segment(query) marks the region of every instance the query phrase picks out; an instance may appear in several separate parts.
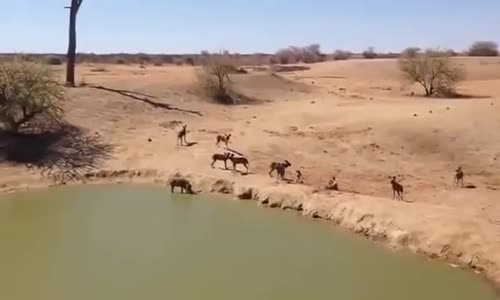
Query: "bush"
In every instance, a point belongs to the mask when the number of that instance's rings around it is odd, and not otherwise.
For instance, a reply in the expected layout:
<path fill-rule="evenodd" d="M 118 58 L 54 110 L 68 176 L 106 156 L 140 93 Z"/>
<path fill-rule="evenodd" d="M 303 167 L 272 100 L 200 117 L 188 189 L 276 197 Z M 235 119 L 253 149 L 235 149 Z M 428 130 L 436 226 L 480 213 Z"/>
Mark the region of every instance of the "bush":
<path fill-rule="evenodd" d="M 52 56 L 53 57 L 49 57 L 46 59 L 46 63 L 50 65 L 62 65 L 63 63 L 62 59 L 58 57 Z"/>
<path fill-rule="evenodd" d="M 352 55 L 352 53 L 348 51 L 338 50 L 336 50 L 333 55 L 333 59 L 336 60 L 348 60 Z"/>
<path fill-rule="evenodd" d="M 91 72 L 108 72 L 110 71 L 103 67 L 97 67 L 92 69 L 91 68 Z"/>
<path fill-rule="evenodd" d="M 162 62 L 166 64 L 173 64 L 174 62 L 174 60 L 172 56 L 167 55 L 162 57 Z"/>
<path fill-rule="evenodd" d="M 377 53 L 375 52 L 373 47 L 370 47 L 362 53 L 364 58 L 369 59 L 373 59 L 377 57 Z"/>
<path fill-rule="evenodd" d="M 234 73 L 236 69 L 229 55 L 219 54 L 205 56 L 202 62 L 202 72 L 199 79 L 202 86 L 209 96 L 220 103 L 227 104 L 234 104 L 234 100 L 230 92 L 230 79 L 229 74 Z"/>
<path fill-rule="evenodd" d="M 184 60 L 181 58 L 174 58 L 173 61 L 175 65 L 180 66 L 184 64 Z"/>
<path fill-rule="evenodd" d="M 494 42 L 490 41 L 478 41 L 473 44 L 469 49 L 469 56 L 498 56 L 499 53 L 498 48 L 498 44 Z"/>
<path fill-rule="evenodd" d="M 144 65 L 151 63 L 152 59 L 149 55 L 145 54 L 140 54 L 138 57 L 139 64 Z"/>
<path fill-rule="evenodd" d="M 121 65 L 122 65 L 126 64 L 126 60 L 122 58 L 117 58 L 119 59 L 116 59 L 115 63 Z"/>
<path fill-rule="evenodd" d="M 23 127 L 29 127 L 35 129 L 41 129 L 59 122 L 62 118 L 63 110 L 62 106 L 64 98 L 64 88 L 56 81 L 56 77 L 47 66 L 36 62 L 32 62 L 16 58 L 13 62 L 0 63 L 0 123 L 5 131 L 17 132 Z"/>
<path fill-rule="evenodd" d="M 421 49 L 417 47 L 409 47 L 402 51 L 401 55 L 402 57 L 411 58 L 415 58 L 420 53 Z"/>
<path fill-rule="evenodd" d="M 455 96 L 456 92 L 455 87 L 457 82 L 461 81 L 464 77 L 465 73 L 460 67 L 453 64 L 449 55 L 441 51 L 431 49 L 422 54 L 419 54 L 413 57 L 409 56 L 402 56 L 399 61 L 399 65 L 400 69 L 410 82 L 415 82 L 421 85 L 425 90 L 425 96 L 430 97 L 435 95 L 440 96 Z"/>
<path fill-rule="evenodd" d="M 188 57 L 184 59 L 184 63 L 188 65 L 194 66 L 195 64 L 195 62 L 193 58 L 192 57 Z"/>
<path fill-rule="evenodd" d="M 303 47 L 290 46 L 289 48 L 279 50 L 275 55 L 275 60 L 281 64 L 294 64 L 300 62 L 309 63 L 313 63 L 317 62 L 324 61 L 325 55 L 321 53 L 319 44 L 311 44 L 311 45 Z"/>

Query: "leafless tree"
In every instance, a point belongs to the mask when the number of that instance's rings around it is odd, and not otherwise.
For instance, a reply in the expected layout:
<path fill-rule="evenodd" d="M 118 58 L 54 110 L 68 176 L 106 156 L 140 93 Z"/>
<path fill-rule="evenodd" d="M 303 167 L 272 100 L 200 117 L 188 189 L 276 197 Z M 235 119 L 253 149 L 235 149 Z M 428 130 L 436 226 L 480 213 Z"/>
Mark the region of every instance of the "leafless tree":
<path fill-rule="evenodd" d="M 430 97 L 435 95 L 442 96 L 451 96 L 456 95 L 455 89 L 455 85 L 464 78 L 465 74 L 462 68 L 452 62 L 450 55 L 445 52 L 438 50 L 429 49 L 424 53 L 418 54 L 414 57 L 406 55 L 402 56 L 399 61 L 399 67 L 409 81 L 419 83 L 425 90 L 425 96 Z"/>
<path fill-rule="evenodd" d="M 67 56 L 67 64 L 66 81 L 66 85 L 73 87 L 75 86 L 75 66 L 76 48 L 77 44 L 76 39 L 76 21 L 78 12 L 83 0 L 71 0 L 71 6 L 64 7 L 70 10 L 69 33 L 69 42 Z"/>
<path fill-rule="evenodd" d="M 200 78 L 203 87 L 209 94 L 212 98 L 221 103 L 230 104 L 234 102 L 230 94 L 230 74 L 235 72 L 236 68 L 234 62 L 229 54 L 222 52 L 219 54 L 210 54 L 205 56 L 202 61 L 202 72 Z"/>
<path fill-rule="evenodd" d="M 469 50 L 469 56 L 498 56 L 499 53 L 498 48 L 498 44 L 494 42 L 490 41 L 480 41 L 473 43 Z"/>

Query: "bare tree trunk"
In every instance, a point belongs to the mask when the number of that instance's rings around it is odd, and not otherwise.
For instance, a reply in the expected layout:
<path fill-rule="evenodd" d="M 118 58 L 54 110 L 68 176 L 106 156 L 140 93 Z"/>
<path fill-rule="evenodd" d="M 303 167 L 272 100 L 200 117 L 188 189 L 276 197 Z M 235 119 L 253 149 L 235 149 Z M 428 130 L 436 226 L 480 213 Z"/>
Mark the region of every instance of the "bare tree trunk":
<path fill-rule="evenodd" d="M 83 0 L 71 0 L 71 6 L 69 7 L 70 11 L 69 32 L 69 39 L 67 57 L 66 83 L 67 86 L 75 87 L 75 67 L 76 45 L 76 24 L 77 14 L 80 6 Z"/>

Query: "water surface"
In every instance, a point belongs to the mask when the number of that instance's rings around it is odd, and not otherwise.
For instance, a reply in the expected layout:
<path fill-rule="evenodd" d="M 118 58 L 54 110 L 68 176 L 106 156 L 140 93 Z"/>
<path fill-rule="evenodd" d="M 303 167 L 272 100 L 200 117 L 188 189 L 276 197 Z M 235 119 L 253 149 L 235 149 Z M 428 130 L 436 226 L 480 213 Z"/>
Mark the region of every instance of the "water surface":
<path fill-rule="evenodd" d="M 0 200 L 0 299 L 19 300 L 91 300 L 238 299 L 264 300 L 325 299 L 349 300 L 372 299 L 437 299 L 464 300 L 497 299 L 492 290 L 474 274 L 418 257 L 391 253 L 366 241 L 348 234 L 337 232 L 331 226 L 277 210 L 268 210 L 256 207 L 256 203 L 175 195 L 160 187 L 115 185 L 71 187 L 3 196 Z"/>

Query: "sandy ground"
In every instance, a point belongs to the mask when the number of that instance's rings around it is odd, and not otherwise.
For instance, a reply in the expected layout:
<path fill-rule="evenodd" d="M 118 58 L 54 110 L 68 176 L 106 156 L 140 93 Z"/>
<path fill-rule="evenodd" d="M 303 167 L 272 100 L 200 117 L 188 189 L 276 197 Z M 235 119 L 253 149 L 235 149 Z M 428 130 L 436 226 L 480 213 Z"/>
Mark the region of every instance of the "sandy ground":
<path fill-rule="evenodd" d="M 469 74 L 459 91 L 472 97 L 464 99 L 428 99 L 409 95 L 413 91 L 419 93 L 418 87 L 402 81 L 395 60 L 355 60 L 314 64 L 310 70 L 272 75 L 266 72 L 254 72 L 232 76 L 235 89 L 262 102 L 222 107 L 201 97 L 196 83 L 197 71 L 192 67 L 91 66 L 78 66 L 78 77 L 86 83 L 130 92 L 120 93 L 87 87 L 67 89 L 66 120 L 83 131 L 65 138 L 49 137 L 33 142 L 13 142 L 8 138 L 0 139 L 0 192 L 52 184 L 50 176 L 65 171 L 87 175 L 87 180 L 112 177 L 119 181 L 160 181 L 177 172 L 190 176 L 198 189 L 209 191 L 234 193 L 245 198 L 252 198 L 264 205 L 300 210 L 303 214 L 328 219 L 396 248 L 402 248 L 473 268 L 500 284 L 500 104 L 500 58 L 459 58 Z M 216 135 L 225 133 L 233 134 L 229 148 L 246 156 L 250 162 L 250 175 L 210 167 L 212 153 L 223 153 L 225 148 L 215 146 Z M 304 175 L 305 185 L 278 183 L 267 174 L 270 161 L 286 159 L 293 163 L 286 173 L 292 178 L 298 168 Z M 403 175 L 407 201 L 393 201 L 389 179 L 390 175 Z M 476 189 L 456 189 L 452 183 L 455 168 L 460 165 L 465 170 L 465 183 L 475 185 Z M 188 124 L 188 141 L 196 143 L 189 147 L 176 146 L 176 134 L 182 124 Z M 337 176 L 341 193 L 318 192 L 333 174 Z"/>

